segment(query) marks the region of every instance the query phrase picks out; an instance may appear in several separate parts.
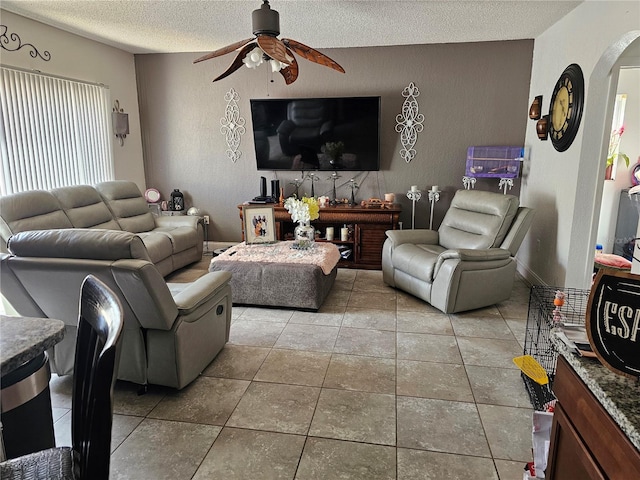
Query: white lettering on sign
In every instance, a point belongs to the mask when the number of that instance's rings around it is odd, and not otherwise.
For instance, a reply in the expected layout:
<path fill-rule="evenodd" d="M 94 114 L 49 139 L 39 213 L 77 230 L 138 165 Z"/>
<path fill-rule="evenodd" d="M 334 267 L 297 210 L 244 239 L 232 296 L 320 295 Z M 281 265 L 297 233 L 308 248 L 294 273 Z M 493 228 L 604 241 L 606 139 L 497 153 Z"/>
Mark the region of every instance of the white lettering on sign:
<path fill-rule="evenodd" d="M 616 302 L 605 301 L 603 320 L 605 331 L 613 336 L 617 336 L 623 339 L 628 339 L 633 342 L 636 342 L 638 333 L 640 329 L 640 309 L 624 305 L 621 306 Z"/>

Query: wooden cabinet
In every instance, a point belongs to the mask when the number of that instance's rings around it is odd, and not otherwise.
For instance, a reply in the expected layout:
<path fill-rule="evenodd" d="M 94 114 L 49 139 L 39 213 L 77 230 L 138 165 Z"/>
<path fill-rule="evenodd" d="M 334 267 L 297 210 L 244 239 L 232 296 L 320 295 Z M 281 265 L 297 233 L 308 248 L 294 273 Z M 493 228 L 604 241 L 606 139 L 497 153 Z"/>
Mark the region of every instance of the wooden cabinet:
<path fill-rule="evenodd" d="M 392 208 L 369 208 L 344 206 L 326 207 L 320 209 L 319 218 L 312 221 L 312 225 L 316 230 L 316 241 L 325 241 L 326 227 L 334 227 L 334 238 L 331 242 L 337 245 L 343 257 L 339 264 L 340 267 L 369 269 L 381 269 L 382 247 L 386 238 L 385 231 L 397 229 L 401 209 L 399 205 Z M 276 234 L 279 240 L 288 240 L 293 239 L 293 232 L 296 225 L 292 222 L 289 214 L 284 207 L 275 205 L 274 214 L 276 225 Z M 345 225 L 348 229 L 349 233 L 347 241 L 341 241 L 340 231 Z M 239 205 L 241 219 L 242 221 L 242 205 Z"/>
<path fill-rule="evenodd" d="M 554 423 L 552 433 L 552 443 L 554 447 L 550 454 L 548 473 L 548 479 L 577 480 L 602 480 L 606 478 L 578 433 L 559 403 L 554 412 Z"/>
<path fill-rule="evenodd" d="M 379 224 L 357 223 L 355 233 L 357 241 L 356 246 L 356 264 L 372 265 L 376 268 L 381 268 L 381 258 L 382 246 L 386 238 L 385 230 L 394 229 L 384 224 Z"/>
<path fill-rule="evenodd" d="M 604 479 L 619 480 L 640 478 L 640 453 L 564 358 L 559 355 L 553 390 L 558 400 L 554 415 L 548 464 L 545 478 L 552 480 L 577 480 Z"/>

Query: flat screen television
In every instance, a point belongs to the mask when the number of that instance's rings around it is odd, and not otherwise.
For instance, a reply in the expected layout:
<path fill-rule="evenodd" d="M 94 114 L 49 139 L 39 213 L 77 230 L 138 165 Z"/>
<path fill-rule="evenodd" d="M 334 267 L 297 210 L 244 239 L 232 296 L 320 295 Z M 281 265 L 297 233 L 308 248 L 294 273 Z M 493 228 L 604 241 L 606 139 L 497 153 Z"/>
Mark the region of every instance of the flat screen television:
<path fill-rule="evenodd" d="M 322 98 L 250 99 L 257 170 L 293 170 L 306 171 L 310 170 L 331 171 L 337 170 L 360 171 L 374 171 L 380 169 L 380 96 L 364 97 Z"/>

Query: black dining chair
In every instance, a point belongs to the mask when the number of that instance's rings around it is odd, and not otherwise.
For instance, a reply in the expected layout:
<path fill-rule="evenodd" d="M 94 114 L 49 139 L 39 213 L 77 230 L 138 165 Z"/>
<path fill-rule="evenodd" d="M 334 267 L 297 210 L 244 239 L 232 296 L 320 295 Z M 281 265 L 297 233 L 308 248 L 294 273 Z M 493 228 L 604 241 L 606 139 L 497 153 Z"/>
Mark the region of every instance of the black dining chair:
<path fill-rule="evenodd" d="M 109 476 L 110 452 L 113 406 L 113 392 L 118 366 L 120 341 L 123 325 L 122 307 L 114 293 L 98 279 L 90 275 L 85 278 L 81 287 L 80 308 L 73 378 L 72 407 L 72 447 L 58 447 L 36 452 L 0 463 L 0 480 L 37 479 L 74 479 L 107 480 Z"/>

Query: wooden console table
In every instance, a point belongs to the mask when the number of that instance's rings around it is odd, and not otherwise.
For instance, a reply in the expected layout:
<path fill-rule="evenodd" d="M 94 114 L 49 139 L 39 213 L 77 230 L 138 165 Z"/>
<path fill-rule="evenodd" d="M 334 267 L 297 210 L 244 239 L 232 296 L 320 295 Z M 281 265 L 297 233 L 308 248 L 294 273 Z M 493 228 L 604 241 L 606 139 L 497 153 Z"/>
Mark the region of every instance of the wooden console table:
<path fill-rule="evenodd" d="M 381 269 L 382 247 L 386 238 L 385 231 L 397 229 L 401 209 L 400 205 L 389 208 L 365 208 L 358 206 L 344 206 L 340 205 L 320 208 L 319 218 L 310 222 L 316 229 L 316 241 L 326 241 L 325 234 L 327 227 L 334 227 L 335 235 L 331 242 L 337 245 L 343 255 L 342 259 L 339 263 L 339 267 L 370 269 Z M 296 225 L 292 221 L 290 215 L 283 206 L 274 205 L 274 213 L 276 228 L 276 235 L 279 240 L 288 240 L 293 239 L 293 232 Z M 347 241 L 340 241 L 340 229 L 346 225 L 349 230 L 349 237 Z M 242 238 L 244 242 L 244 223 L 242 219 L 242 205 L 238 205 L 242 228 Z"/>

